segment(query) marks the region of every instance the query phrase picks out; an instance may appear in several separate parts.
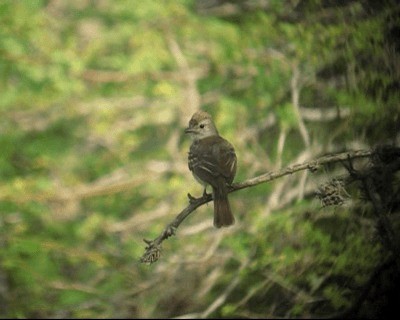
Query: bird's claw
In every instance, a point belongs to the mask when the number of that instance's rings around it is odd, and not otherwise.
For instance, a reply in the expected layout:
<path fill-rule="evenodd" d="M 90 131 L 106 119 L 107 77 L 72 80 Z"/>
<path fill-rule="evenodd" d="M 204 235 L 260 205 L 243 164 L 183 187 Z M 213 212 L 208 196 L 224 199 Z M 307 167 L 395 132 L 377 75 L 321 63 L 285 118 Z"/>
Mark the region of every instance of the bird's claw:
<path fill-rule="evenodd" d="M 211 194 L 207 193 L 205 189 L 204 190 L 204 191 L 201 197 L 198 198 L 194 197 L 189 193 L 187 195 L 189 199 L 189 203 L 191 204 L 197 201 L 204 200 L 208 199 L 209 198 Z"/>
<path fill-rule="evenodd" d="M 187 195 L 189 199 L 189 203 L 191 204 L 197 200 L 198 200 L 198 199 L 194 197 L 189 193 Z"/>

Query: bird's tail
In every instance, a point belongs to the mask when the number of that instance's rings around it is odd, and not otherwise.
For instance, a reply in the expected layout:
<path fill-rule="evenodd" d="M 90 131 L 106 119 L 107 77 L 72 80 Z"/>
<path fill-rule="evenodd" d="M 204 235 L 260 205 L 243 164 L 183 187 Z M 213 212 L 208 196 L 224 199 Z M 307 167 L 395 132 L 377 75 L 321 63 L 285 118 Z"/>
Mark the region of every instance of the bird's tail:
<path fill-rule="evenodd" d="M 235 224 L 235 219 L 232 213 L 228 198 L 228 194 L 227 189 L 225 182 L 221 182 L 217 188 L 213 186 L 214 212 L 214 226 L 217 228 L 229 226 Z"/>

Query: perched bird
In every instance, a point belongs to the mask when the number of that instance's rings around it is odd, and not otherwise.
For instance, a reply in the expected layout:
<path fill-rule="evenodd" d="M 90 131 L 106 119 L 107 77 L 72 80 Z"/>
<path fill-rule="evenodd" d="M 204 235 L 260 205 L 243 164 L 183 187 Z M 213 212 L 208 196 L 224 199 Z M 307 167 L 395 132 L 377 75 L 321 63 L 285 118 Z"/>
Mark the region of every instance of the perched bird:
<path fill-rule="evenodd" d="M 185 129 L 185 133 L 189 134 L 192 140 L 188 157 L 188 165 L 196 180 L 204 186 L 204 196 L 206 193 L 206 186 L 211 184 L 214 204 L 214 226 L 217 228 L 233 225 L 235 222 L 228 199 L 228 185 L 231 185 L 235 177 L 237 165 L 237 158 L 233 146 L 225 139 L 220 136 L 211 117 L 207 112 L 201 111 L 197 111 L 192 117 L 189 123 L 189 127 Z"/>

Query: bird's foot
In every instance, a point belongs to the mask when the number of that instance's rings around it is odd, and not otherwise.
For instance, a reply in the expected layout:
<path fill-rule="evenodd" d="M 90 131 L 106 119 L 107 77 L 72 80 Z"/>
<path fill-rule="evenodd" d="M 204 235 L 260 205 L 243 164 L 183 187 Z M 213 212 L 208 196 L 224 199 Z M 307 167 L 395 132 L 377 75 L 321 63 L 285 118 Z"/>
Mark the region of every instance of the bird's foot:
<path fill-rule="evenodd" d="M 187 195 L 189 199 L 189 203 L 191 204 L 197 201 L 209 199 L 208 198 L 212 195 L 208 193 L 207 194 L 206 189 L 204 189 L 202 196 L 198 198 L 194 197 L 189 193 Z"/>

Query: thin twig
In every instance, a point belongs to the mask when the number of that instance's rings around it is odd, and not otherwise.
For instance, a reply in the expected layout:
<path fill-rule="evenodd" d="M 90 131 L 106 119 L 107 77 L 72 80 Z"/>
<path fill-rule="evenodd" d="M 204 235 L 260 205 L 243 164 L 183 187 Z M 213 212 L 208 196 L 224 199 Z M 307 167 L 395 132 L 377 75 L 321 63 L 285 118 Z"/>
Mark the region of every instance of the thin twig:
<path fill-rule="evenodd" d="M 329 155 L 324 156 L 318 159 L 309 161 L 299 164 L 292 165 L 280 170 L 276 171 L 269 172 L 264 174 L 247 180 L 241 183 L 237 183 L 232 185 L 231 192 L 274 180 L 283 176 L 295 173 L 296 172 L 308 169 L 312 171 L 319 168 L 321 165 L 325 165 L 331 163 L 341 162 L 350 158 L 351 159 L 369 157 L 372 155 L 373 151 L 369 150 L 360 150 L 356 151 L 352 151 Z"/>

